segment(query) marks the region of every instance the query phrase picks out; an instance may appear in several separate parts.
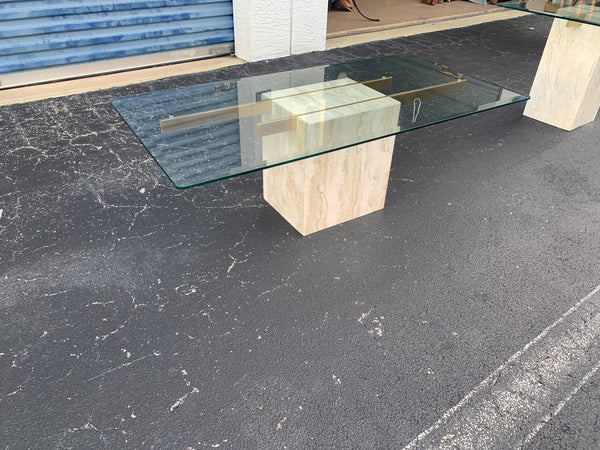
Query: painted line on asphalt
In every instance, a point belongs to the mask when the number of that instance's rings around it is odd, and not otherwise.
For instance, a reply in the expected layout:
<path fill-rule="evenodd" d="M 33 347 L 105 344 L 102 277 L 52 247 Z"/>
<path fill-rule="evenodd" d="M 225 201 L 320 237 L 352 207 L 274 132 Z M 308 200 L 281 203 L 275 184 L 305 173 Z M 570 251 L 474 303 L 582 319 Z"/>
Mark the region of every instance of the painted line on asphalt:
<path fill-rule="evenodd" d="M 524 444 L 529 443 L 548 422 L 560 412 L 563 408 L 571 399 L 588 381 L 600 368 L 600 362 L 599 362 L 584 376 L 562 401 L 558 404 L 556 408 L 545 416 L 544 416 L 540 422 L 529 434 L 524 440 Z"/>
<path fill-rule="evenodd" d="M 419 434 L 405 449 L 432 448 L 448 449 L 455 448 L 502 448 L 509 444 L 513 447 L 519 447 L 530 442 L 539 432 L 570 400 L 600 368 L 600 304 L 600 284 L 519 351 L 512 356 L 453 407 L 446 412 L 433 426 Z"/>

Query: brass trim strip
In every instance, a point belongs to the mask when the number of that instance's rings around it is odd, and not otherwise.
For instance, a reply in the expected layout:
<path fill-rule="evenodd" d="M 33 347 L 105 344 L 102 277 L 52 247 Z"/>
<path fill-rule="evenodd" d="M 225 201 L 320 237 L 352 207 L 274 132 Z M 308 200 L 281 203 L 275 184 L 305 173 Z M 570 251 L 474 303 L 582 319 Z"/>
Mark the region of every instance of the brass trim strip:
<path fill-rule="evenodd" d="M 382 77 L 378 79 L 371 80 L 359 83 L 378 91 L 385 89 L 391 88 L 392 84 L 392 78 L 391 76 L 389 77 Z"/>
<path fill-rule="evenodd" d="M 278 119 L 257 124 L 257 137 L 263 137 L 269 135 L 276 134 L 287 131 L 291 130 L 295 130 L 297 127 L 297 122 L 299 116 L 295 116 L 287 117 L 282 119 Z M 321 112 L 320 110 L 315 112 Z"/>
<path fill-rule="evenodd" d="M 467 79 L 461 78 L 455 81 L 413 90 L 395 94 L 388 96 L 394 99 L 406 104 L 414 102 L 417 99 L 423 100 L 462 91 L 466 88 Z"/>
<path fill-rule="evenodd" d="M 161 130 L 163 134 L 204 125 L 212 124 L 230 120 L 235 120 L 260 114 L 271 112 L 272 100 L 266 100 L 255 102 L 203 112 L 163 119 L 159 121 Z M 313 92 L 317 92 L 359 84 L 361 84 L 376 90 L 383 90 L 392 86 L 392 77 L 380 77 L 382 78 L 361 82 L 357 82 L 310 91 L 302 92 L 276 98 L 278 99 L 302 95 Z"/>
<path fill-rule="evenodd" d="M 245 117 L 266 113 L 270 113 L 272 108 L 272 100 L 244 104 L 236 106 L 224 108 L 165 119 L 160 120 L 161 133 L 163 134 L 190 128 L 232 120 L 236 120 Z"/>
<path fill-rule="evenodd" d="M 360 101 L 352 102 L 346 104 L 320 110 L 300 114 L 281 119 L 277 119 L 257 124 L 257 135 L 261 137 L 293 129 L 296 129 L 296 119 L 301 116 L 316 113 L 321 113 L 328 110 L 332 110 L 358 104 L 389 98 L 399 101 L 401 103 L 411 103 L 418 99 L 423 100 L 461 91 L 466 88 L 467 79 L 461 78 L 455 81 L 427 87 L 412 90 L 390 95 Z M 293 123 L 293 128 L 288 126 Z"/>

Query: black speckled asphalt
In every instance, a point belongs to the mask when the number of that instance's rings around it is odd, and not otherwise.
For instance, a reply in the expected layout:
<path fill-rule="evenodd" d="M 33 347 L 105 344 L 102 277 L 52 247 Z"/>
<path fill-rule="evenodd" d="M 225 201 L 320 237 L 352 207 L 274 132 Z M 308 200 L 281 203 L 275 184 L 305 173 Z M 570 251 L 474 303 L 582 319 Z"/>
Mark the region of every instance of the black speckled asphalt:
<path fill-rule="evenodd" d="M 223 448 L 242 449 L 401 448 L 434 423 L 498 367 L 600 283 L 600 160 L 598 156 L 599 120 L 568 133 L 522 116 L 523 103 L 403 134 L 397 138 L 385 210 L 303 238 L 263 201 L 260 172 L 184 191 L 175 189 L 109 103 L 111 97 L 374 56 L 406 52 L 527 94 L 552 21 L 544 17 L 527 17 L 267 61 L 103 91 L 0 108 L 0 448 Z M 529 444 L 528 448 L 598 448 L 599 442 L 600 377 L 594 375 Z"/>

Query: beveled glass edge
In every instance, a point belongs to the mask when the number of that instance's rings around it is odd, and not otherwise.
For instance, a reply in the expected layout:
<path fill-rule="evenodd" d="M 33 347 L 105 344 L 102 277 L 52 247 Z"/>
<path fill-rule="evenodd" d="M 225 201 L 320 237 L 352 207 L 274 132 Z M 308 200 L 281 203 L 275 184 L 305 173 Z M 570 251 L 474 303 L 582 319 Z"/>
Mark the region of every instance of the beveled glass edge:
<path fill-rule="evenodd" d="M 130 97 L 129 95 L 124 97 L 120 97 L 110 98 L 109 100 L 121 118 L 136 138 L 139 143 L 144 147 L 145 151 L 149 154 L 156 164 L 167 177 L 170 182 L 178 189 L 183 190 L 192 187 L 210 183 L 211 181 L 201 183 L 188 186 L 178 186 L 175 182 L 169 175 L 152 153 L 144 143 L 137 135 L 133 130 L 133 128 L 126 118 L 120 113 L 115 102 L 118 103 L 123 99 Z"/>
<path fill-rule="evenodd" d="M 397 132 L 383 135 L 373 138 L 338 147 L 304 155 L 300 155 L 296 158 L 291 158 L 287 160 L 271 164 L 267 166 L 254 168 L 237 173 L 211 179 L 184 186 L 177 185 L 171 178 L 154 157 L 153 158 L 174 186 L 179 190 L 183 190 L 225 180 L 279 166 L 290 163 L 341 150 L 396 135 L 430 126 L 439 124 L 453 120 L 471 116 L 503 107 L 527 101 L 531 97 L 508 90 L 516 94 L 517 99 L 508 103 L 499 104 L 480 111 L 465 113 L 424 124 L 415 125 L 414 127 L 402 129 Z"/>
<path fill-rule="evenodd" d="M 564 15 L 536 9 L 525 8 L 520 5 L 528 1 L 512 1 L 508 2 L 497 3 L 497 6 L 505 8 L 510 9 L 542 15 L 565 20 L 577 22 L 582 24 L 586 24 L 594 26 L 600 26 L 600 22 L 593 22 L 579 17 L 573 16 L 568 16 Z M 598 12 L 600 13 L 600 8 L 598 8 Z"/>
<path fill-rule="evenodd" d="M 529 96 L 506 88 L 496 83 L 485 80 L 478 77 L 469 76 L 461 74 L 464 79 L 480 83 L 501 89 L 514 95 L 511 100 L 480 110 L 461 113 L 426 123 L 416 123 L 412 126 L 405 128 L 400 128 L 396 132 L 384 134 L 337 147 L 329 149 L 325 149 L 305 154 L 298 154 L 297 157 L 291 157 L 283 161 L 271 163 L 258 167 L 249 168 L 239 172 L 220 176 L 203 181 L 199 181 L 188 185 L 180 185 L 176 183 L 144 143 L 133 130 L 126 118 L 122 116 L 116 107 L 115 103 L 122 99 L 153 94 L 153 92 L 149 92 L 114 98 L 109 99 L 111 103 L 136 137 L 170 181 L 177 189 L 183 190 L 225 180 L 275 167 L 321 155 L 392 136 L 446 122 L 451 120 L 458 119 L 474 115 L 482 112 L 489 111 L 502 107 L 523 102 L 529 100 Z M 217 84 L 229 81 L 237 81 L 238 79 L 232 80 L 222 80 L 206 83 L 207 84 Z M 419 61 L 439 66 L 439 64 L 417 58 L 415 58 Z M 184 86 L 180 88 L 185 88 L 190 86 Z"/>

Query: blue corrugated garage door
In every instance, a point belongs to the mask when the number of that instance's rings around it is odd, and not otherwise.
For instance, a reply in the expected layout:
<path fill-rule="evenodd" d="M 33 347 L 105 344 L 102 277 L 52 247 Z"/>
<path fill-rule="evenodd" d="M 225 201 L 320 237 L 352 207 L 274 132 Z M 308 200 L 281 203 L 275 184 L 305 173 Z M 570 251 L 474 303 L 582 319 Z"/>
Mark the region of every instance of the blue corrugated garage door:
<path fill-rule="evenodd" d="M 170 58 L 192 59 L 196 57 L 214 56 L 233 52 L 233 27 L 232 0 L 152 0 L 148 1 L 118 0 L 112 2 L 64 0 L 0 0 L 0 88 L 15 83 L 14 79 L 35 80 L 37 73 L 48 73 L 50 78 L 61 78 L 60 73 L 64 74 L 62 78 L 85 73 L 85 67 L 92 67 L 91 72 L 102 72 L 98 61 L 131 61 L 133 66 L 143 66 L 143 55 L 167 55 L 165 62 Z M 162 60 L 149 58 L 147 65 L 153 65 Z M 113 64 L 105 67 L 117 67 Z"/>

